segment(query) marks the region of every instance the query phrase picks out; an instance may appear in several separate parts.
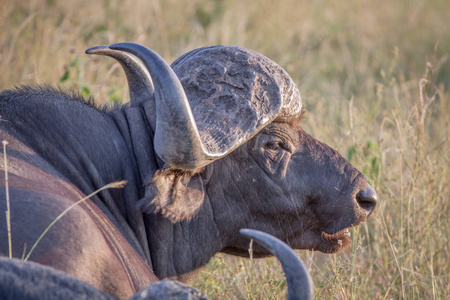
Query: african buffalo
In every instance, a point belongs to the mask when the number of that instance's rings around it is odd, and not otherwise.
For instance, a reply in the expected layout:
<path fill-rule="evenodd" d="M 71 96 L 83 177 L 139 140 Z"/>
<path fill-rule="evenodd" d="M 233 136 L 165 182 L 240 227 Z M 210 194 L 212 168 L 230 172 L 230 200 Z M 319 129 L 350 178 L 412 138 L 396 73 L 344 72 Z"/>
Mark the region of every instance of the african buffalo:
<path fill-rule="evenodd" d="M 304 132 L 300 124 L 303 111 L 299 92 L 291 78 L 281 67 L 257 52 L 235 46 L 216 46 L 197 49 L 181 56 L 170 67 L 153 51 L 137 44 L 120 43 L 91 48 L 86 53 L 108 55 L 120 62 L 126 73 L 130 90 L 130 104 L 112 108 L 98 108 L 78 95 L 47 87 L 22 87 L 0 93 L 0 138 L 9 142 L 7 148 L 8 182 L 11 205 L 12 255 L 17 258 L 28 251 L 45 228 L 67 207 L 110 182 L 127 180 L 125 188 L 105 190 L 73 208 L 50 229 L 31 254 L 30 260 L 54 267 L 80 279 L 116 297 L 125 298 L 156 280 L 169 277 L 187 278 L 191 272 L 206 264 L 219 251 L 248 257 L 248 241 L 237 233 L 240 228 L 251 228 L 264 231 L 281 239 L 295 249 L 308 249 L 331 253 L 341 250 L 351 244 L 348 228 L 364 222 L 376 205 L 376 195 L 366 178 L 337 152 Z M 0 223 L 0 254 L 8 256 L 7 229 L 2 213 Z M 270 254 L 262 247 L 254 246 L 255 256 L 264 256 Z M 5 192 L 1 192 L 0 211 L 6 211 Z M 0 180 L 3 187 L 7 185 L 3 176 Z M 6 169 L 2 155 L 1 168 Z"/>

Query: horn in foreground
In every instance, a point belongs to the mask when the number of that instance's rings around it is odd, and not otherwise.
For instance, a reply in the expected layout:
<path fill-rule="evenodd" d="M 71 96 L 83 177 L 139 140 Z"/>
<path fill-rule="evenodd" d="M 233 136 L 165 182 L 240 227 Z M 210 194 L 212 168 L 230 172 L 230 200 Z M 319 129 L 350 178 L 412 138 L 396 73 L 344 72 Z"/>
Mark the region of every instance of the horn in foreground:
<path fill-rule="evenodd" d="M 288 300 L 312 300 L 314 294 L 313 283 L 310 275 L 305 265 L 289 246 L 277 238 L 261 231 L 250 229 L 241 229 L 240 233 L 247 237 L 255 240 L 259 244 L 265 248 L 276 257 L 280 262 L 286 275 L 286 277 L 288 288 Z"/>

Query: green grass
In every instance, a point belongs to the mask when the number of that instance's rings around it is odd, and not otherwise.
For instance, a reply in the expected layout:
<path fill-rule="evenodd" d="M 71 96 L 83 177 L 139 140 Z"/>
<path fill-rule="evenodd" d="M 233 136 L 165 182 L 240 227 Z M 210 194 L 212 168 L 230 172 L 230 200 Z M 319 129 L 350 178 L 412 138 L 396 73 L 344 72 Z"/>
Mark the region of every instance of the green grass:
<path fill-rule="evenodd" d="M 91 46 L 126 41 L 138 42 L 152 48 L 170 62 L 182 54 L 197 47 L 215 44 L 235 44 L 259 51 L 284 67 L 298 85 L 308 111 L 303 127 L 317 138 L 336 148 L 370 179 L 377 191 L 380 201 L 375 211 L 366 224 L 352 230 L 353 246 L 342 253 L 333 255 L 299 251 L 300 255 L 309 267 L 314 280 L 317 299 L 449 299 L 450 250 L 449 245 L 449 154 L 450 22 L 448 16 L 450 4 L 447 0 L 376 1 L 364 0 L 334 1 L 309 1 L 287 0 L 274 1 L 202 0 L 183 1 L 169 0 L 108 1 L 6 0 L 0 6 L 0 89 L 9 88 L 19 84 L 49 84 L 78 89 L 86 96 L 93 96 L 101 102 L 128 100 L 126 80 L 118 64 L 111 59 L 84 55 L 84 50 Z M 276 299 L 285 297 L 285 282 L 279 264 L 273 259 L 251 261 L 218 254 L 193 283 L 212 298 L 251 299 Z"/>

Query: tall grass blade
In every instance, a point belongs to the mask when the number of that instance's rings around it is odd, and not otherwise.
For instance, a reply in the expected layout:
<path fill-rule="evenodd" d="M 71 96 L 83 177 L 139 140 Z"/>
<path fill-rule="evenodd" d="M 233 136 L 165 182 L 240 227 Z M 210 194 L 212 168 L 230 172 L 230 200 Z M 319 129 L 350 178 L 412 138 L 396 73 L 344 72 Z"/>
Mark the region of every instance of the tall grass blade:
<path fill-rule="evenodd" d="M 7 209 L 5 213 L 6 213 L 6 217 L 8 236 L 8 249 L 9 257 L 11 260 L 12 256 L 12 246 L 11 231 L 10 210 L 10 202 L 9 189 L 8 174 L 7 159 L 6 150 L 6 146 L 8 143 L 5 139 L 3 142 L 2 140 L 4 157 L 5 175 L 5 185 L 6 199 Z"/>

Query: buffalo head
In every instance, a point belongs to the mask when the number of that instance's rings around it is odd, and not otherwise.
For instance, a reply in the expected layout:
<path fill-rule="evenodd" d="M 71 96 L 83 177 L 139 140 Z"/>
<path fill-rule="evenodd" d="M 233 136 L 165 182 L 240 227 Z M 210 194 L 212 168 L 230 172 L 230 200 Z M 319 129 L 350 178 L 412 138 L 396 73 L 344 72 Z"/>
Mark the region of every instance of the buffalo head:
<path fill-rule="evenodd" d="M 301 127 L 303 111 L 300 93 L 291 78 L 280 66 L 257 52 L 234 46 L 216 46 L 197 49 L 182 56 L 174 62 L 171 69 L 162 59 L 149 49 L 135 44 L 122 43 L 103 48 L 104 53 L 124 62 L 120 55 L 125 55 L 127 62 L 136 55 L 146 67 L 125 67 L 130 87 L 143 77 L 153 89 L 146 95 L 155 99 L 155 114 L 149 118 L 155 121 L 155 150 L 166 165 L 150 178 L 144 199 L 140 200 L 140 207 L 147 212 L 158 212 L 175 222 L 194 219 L 200 210 L 211 210 L 222 241 L 222 251 L 239 255 L 247 255 L 247 241 L 235 233 L 242 227 L 258 229 L 273 234 L 298 249 L 311 249 L 329 253 L 339 251 L 350 244 L 349 228 L 365 221 L 376 205 L 376 195 L 366 178 L 335 150 L 310 136 Z M 264 249 L 258 249 L 263 256 L 267 253 Z"/>

